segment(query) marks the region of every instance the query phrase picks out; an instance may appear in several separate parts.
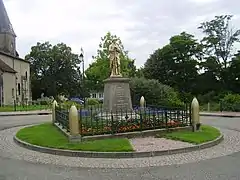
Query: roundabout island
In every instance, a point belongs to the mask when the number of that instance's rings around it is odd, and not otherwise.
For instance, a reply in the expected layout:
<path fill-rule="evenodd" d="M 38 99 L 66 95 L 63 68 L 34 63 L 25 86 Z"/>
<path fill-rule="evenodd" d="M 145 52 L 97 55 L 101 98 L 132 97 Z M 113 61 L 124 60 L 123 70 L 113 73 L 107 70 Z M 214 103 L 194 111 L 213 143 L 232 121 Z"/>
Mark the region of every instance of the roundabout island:
<path fill-rule="evenodd" d="M 207 125 L 202 126 L 198 132 L 193 132 L 189 130 L 184 130 L 176 132 L 167 132 L 156 134 L 155 136 L 131 138 L 113 138 L 97 140 L 91 140 L 83 142 L 69 142 L 66 136 L 56 127 L 50 123 L 45 123 L 43 124 L 26 127 L 18 131 L 14 139 L 16 143 L 29 149 L 41 152 L 66 156 L 90 157 L 107 158 L 127 158 L 148 157 L 181 153 L 183 153 L 208 148 L 218 144 L 223 140 L 223 136 L 218 129 Z"/>
<path fill-rule="evenodd" d="M 200 162 L 202 164 L 209 161 L 202 161 L 207 160 L 218 158 L 232 154 L 240 151 L 240 145 L 239 141 L 240 137 L 240 131 L 236 130 L 233 130 L 234 126 L 238 123 L 237 118 L 233 120 L 227 120 L 230 122 L 228 126 L 227 125 L 226 118 L 207 117 L 203 123 L 215 126 L 218 126 L 218 124 L 226 124 L 219 127 L 221 132 L 224 136 L 224 140 L 218 144 L 210 148 L 200 149 L 200 150 L 176 154 L 163 155 L 159 156 L 151 157 L 127 158 L 97 158 L 77 157 L 63 156 L 58 154 L 54 154 L 44 153 L 25 148 L 14 142 L 14 136 L 18 133 L 24 130 L 29 130 L 30 126 L 24 126 L 14 127 L 0 131 L 1 140 L 0 141 L 0 150 L 1 158 L 8 159 L 13 159 L 31 163 L 38 164 L 43 164 L 53 166 L 61 166 L 71 168 L 77 167 L 88 168 L 99 168 L 122 169 L 150 167 L 156 167 L 168 165 L 177 165 L 189 163 Z M 51 137 L 43 136 L 47 139 Z M 228 128 L 230 126 L 233 128 Z"/>

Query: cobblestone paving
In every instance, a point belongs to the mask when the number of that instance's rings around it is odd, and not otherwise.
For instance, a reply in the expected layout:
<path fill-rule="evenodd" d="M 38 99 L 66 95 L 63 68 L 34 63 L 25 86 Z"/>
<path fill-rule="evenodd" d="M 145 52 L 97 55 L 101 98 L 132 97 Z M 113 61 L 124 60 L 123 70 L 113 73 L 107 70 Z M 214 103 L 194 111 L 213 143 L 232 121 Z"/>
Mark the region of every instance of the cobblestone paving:
<path fill-rule="evenodd" d="M 193 146 L 193 144 L 185 142 L 177 141 L 172 140 L 163 138 L 146 137 L 144 138 L 136 138 L 130 139 L 130 141 L 133 147 L 136 152 L 144 152 L 157 151 L 164 150 L 177 149 L 182 148 L 189 147 Z"/>
<path fill-rule="evenodd" d="M 187 153 L 171 155 L 146 158 L 124 159 L 107 159 L 95 158 L 67 157 L 42 153 L 34 151 L 29 150 L 21 147 L 14 143 L 13 138 L 14 134 L 22 127 L 18 127 L 0 131 L 0 156 L 13 159 L 24 160 L 29 162 L 45 164 L 62 165 L 66 165 L 72 167 L 79 167 L 102 168 L 128 168 L 147 167 L 168 165 L 189 163 L 192 162 L 197 162 L 203 160 L 214 158 L 231 154 L 240 151 L 240 132 L 229 130 L 222 130 L 225 140 L 221 143 L 215 147 L 198 151 Z"/>

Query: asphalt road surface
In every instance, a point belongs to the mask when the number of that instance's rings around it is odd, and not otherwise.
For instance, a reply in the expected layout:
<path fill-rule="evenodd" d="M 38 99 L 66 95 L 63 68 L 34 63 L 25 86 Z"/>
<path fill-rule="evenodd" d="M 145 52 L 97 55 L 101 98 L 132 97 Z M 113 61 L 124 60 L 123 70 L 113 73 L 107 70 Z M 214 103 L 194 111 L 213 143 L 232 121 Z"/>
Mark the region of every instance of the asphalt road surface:
<path fill-rule="evenodd" d="M 240 152 L 226 156 L 208 160 L 201 161 L 194 163 L 179 165 L 144 168 L 128 169 L 103 169 L 81 168 L 76 168 L 55 166 L 30 163 L 22 160 L 17 160 L 9 158 L 5 158 L 1 157 L 1 151 L 0 154 L 0 180 L 82 180 L 80 179 L 89 180 L 161 180 L 232 180 L 240 180 Z M 0 117 L 0 130 L 17 126 L 29 124 L 36 124 L 50 120 L 50 116 L 21 116 L 17 117 Z M 230 118 L 208 117 L 201 118 L 202 122 L 224 128 L 240 131 L 240 118 Z"/>

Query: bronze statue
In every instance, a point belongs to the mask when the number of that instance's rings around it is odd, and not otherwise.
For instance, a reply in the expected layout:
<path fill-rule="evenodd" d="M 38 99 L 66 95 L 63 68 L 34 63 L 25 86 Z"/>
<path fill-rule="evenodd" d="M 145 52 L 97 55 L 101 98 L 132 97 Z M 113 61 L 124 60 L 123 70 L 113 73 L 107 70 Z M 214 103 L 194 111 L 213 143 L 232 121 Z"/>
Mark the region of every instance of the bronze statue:
<path fill-rule="evenodd" d="M 120 56 L 121 50 L 117 41 L 118 41 L 117 39 L 113 39 L 112 42 L 109 47 L 109 51 L 110 55 L 109 54 L 110 64 L 111 73 L 110 77 L 117 76 L 122 76 L 120 70 Z"/>

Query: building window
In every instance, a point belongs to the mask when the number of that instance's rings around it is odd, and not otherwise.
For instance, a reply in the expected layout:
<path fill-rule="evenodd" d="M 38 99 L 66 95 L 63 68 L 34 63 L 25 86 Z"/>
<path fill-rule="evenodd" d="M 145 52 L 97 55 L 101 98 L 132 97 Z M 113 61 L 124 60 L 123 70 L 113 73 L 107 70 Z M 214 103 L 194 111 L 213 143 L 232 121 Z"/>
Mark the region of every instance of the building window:
<path fill-rule="evenodd" d="M 13 99 L 14 97 L 15 92 L 14 94 L 14 88 L 12 88 L 12 95 Z"/>
<path fill-rule="evenodd" d="M 27 71 L 26 70 L 25 74 L 26 80 L 28 77 Z"/>
<path fill-rule="evenodd" d="M 99 93 L 99 98 L 102 98 L 103 96 L 103 94 L 101 93 Z"/>
<path fill-rule="evenodd" d="M 92 98 L 96 98 L 96 93 L 93 93 L 92 96 Z"/>
<path fill-rule="evenodd" d="M 18 95 L 21 95 L 20 84 L 19 82 L 18 85 Z"/>

